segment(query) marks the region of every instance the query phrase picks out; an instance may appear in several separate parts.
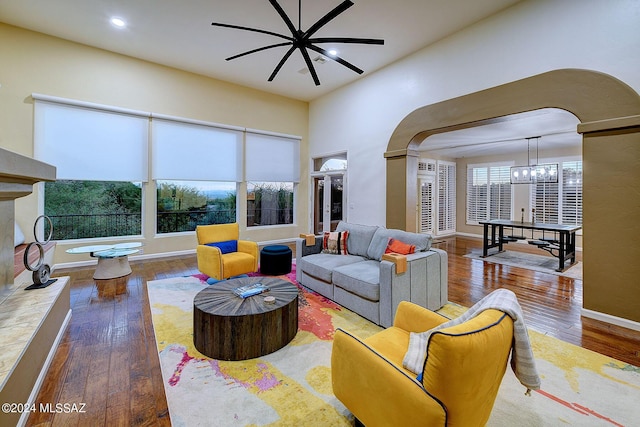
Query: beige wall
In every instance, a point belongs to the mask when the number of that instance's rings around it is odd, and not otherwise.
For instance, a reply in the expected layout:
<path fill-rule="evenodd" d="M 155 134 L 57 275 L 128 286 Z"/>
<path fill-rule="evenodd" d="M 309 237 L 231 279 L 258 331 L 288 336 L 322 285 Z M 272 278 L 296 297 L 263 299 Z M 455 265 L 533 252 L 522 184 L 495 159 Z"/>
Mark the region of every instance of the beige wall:
<path fill-rule="evenodd" d="M 246 230 L 242 229 L 242 237 L 260 242 L 294 237 L 307 229 L 308 171 L 308 103 L 270 94 L 170 68 L 14 27 L 0 23 L 0 147 L 28 156 L 33 156 L 33 105 L 30 94 L 37 93 L 120 107 L 301 136 L 302 140 L 300 166 L 302 181 L 298 187 L 298 201 L 295 225 Z M 155 200 L 153 188 L 149 185 L 145 194 L 144 254 L 152 254 L 195 249 L 195 236 L 191 233 L 182 236 L 155 238 L 153 205 Z M 20 199 L 16 203 L 16 217 L 28 240 L 32 239 L 33 223 L 38 214 L 38 200 L 40 193 L 37 188 L 33 195 Z M 56 253 L 55 263 L 79 261 L 82 256 L 72 256 L 63 252 L 71 245 L 59 244 Z M 202 163 L 207 164 L 205 152 Z"/>

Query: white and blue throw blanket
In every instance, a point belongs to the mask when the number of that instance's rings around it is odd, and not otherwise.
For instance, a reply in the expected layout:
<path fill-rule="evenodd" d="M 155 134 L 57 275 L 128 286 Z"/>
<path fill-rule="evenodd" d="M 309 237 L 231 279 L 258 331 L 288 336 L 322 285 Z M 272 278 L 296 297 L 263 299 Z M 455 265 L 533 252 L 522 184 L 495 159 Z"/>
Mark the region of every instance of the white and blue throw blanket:
<path fill-rule="evenodd" d="M 526 327 L 523 320 L 522 310 L 514 293 L 506 289 L 497 289 L 482 299 L 459 317 L 444 323 L 428 331 L 419 333 L 411 333 L 408 349 L 403 360 L 403 367 L 419 375 L 423 371 L 426 356 L 427 344 L 432 333 L 441 329 L 460 324 L 474 317 L 481 312 L 488 309 L 496 309 L 504 312 L 512 318 L 514 323 L 514 339 L 512 345 L 511 366 L 517 378 L 527 389 L 526 395 L 532 390 L 539 389 L 541 382 L 537 370 Z"/>

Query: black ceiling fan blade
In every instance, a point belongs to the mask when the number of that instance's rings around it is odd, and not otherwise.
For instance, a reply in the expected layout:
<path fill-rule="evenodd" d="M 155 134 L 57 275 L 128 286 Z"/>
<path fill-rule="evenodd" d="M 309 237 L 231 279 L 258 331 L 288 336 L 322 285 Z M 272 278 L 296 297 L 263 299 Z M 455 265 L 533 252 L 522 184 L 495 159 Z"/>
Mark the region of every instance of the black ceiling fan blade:
<path fill-rule="evenodd" d="M 280 34 L 265 30 L 235 25 L 231 24 L 217 23 L 213 22 L 211 25 L 220 27 L 236 29 L 270 35 L 286 39 L 291 41 L 295 41 L 293 37 Z"/>
<path fill-rule="evenodd" d="M 311 74 L 313 79 L 316 86 L 319 86 L 320 84 L 319 78 L 313 65 L 310 57 L 307 51 L 305 46 L 300 46 L 299 49 Z"/>
<path fill-rule="evenodd" d="M 298 31 L 293 24 L 290 19 L 276 0 L 269 0 L 269 1 L 285 23 L 291 32 L 294 37 L 298 34 Z"/>
<path fill-rule="evenodd" d="M 280 70 L 281 68 L 295 50 L 297 48 L 293 45 L 285 54 L 276 67 L 268 79 L 269 82 L 273 81 L 273 80 Z"/>
<path fill-rule="evenodd" d="M 280 43 L 266 46 L 259 48 L 254 49 L 226 58 L 225 60 L 229 61 L 235 59 L 254 53 L 273 48 L 285 46 L 290 45 L 293 43 L 291 42 L 282 42 L 284 43 Z"/>
<path fill-rule="evenodd" d="M 342 43 L 361 44 L 384 45 L 384 39 L 359 38 L 332 37 L 328 38 L 318 38 L 308 39 L 308 42 L 316 44 L 321 43 Z"/>
<path fill-rule="evenodd" d="M 345 1 L 329 12 L 321 18 L 306 31 L 303 36 L 304 38 L 308 38 L 329 22 L 335 18 L 340 14 L 355 4 L 349 0 L 345 0 Z"/>
<path fill-rule="evenodd" d="M 316 46 L 308 45 L 307 47 L 315 51 L 320 53 L 330 59 L 335 61 L 349 69 L 361 75 L 364 71 L 356 66 L 352 64 L 337 56 L 331 54 L 325 50 Z"/>

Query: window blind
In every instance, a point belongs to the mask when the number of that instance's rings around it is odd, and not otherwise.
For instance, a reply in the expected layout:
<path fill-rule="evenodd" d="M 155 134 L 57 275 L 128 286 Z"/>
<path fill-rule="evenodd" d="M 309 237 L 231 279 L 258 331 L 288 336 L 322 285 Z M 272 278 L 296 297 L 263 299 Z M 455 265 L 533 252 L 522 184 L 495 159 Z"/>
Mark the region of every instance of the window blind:
<path fill-rule="evenodd" d="M 156 180 L 218 181 L 240 182 L 242 178 L 242 131 L 238 130 L 197 123 L 161 119 L 153 117 L 152 122 L 152 177 Z"/>
<path fill-rule="evenodd" d="M 437 165 L 438 173 L 438 233 L 443 234 L 456 231 L 456 191 L 455 193 L 456 182 L 455 178 L 456 172 L 456 164 L 451 162 L 438 161 Z"/>
<path fill-rule="evenodd" d="M 272 135 L 246 131 L 246 180 L 256 182 L 300 182 L 300 139 L 291 137 Z"/>
<path fill-rule="evenodd" d="M 467 222 L 472 223 L 476 223 L 480 221 L 494 219 L 511 219 L 512 213 L 512 188 L 510 182 L 510 165 L 505 165 L 493 166 L 468 165 L 467 172 Z"/>
<path fill-rule="evenodd" d="M 143 115 L 129 114 L 118 111 L 111 111 L 64 103 L 52 102 L 36 99 L 34 115 L 34 158 L 51 164 L 57 167 L 57 179 L 64 180 L 124 181 L 144 182 L 148 180 L 147 158 L 148 154 L 148 117 Z"/>

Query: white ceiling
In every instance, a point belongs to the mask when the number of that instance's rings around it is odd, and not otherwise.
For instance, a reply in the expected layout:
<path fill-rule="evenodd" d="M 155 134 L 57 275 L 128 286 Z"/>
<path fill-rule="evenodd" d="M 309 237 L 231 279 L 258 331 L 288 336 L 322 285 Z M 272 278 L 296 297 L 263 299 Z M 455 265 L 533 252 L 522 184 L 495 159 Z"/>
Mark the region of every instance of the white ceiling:
<path fill-rule="evenodd" d="M 527 153 L 527 138 L 541 137 L 530 141 L 532 157 L 536 154 L 535 148 L 539 148 L 541 153 L 549 149 L 575 148 L 582 144 L 582 137 L 576 131 L 579 120 L 571 113 L 564 110 L 550 108 L 507 116 L 505 121 L 429 136 L 419 147 L 420 151 L 433 153 L 445 157 L 458 158 L 484 156 L 492 156 L 520 152 Z"/>
<path fill-rule="evenodd" d="M 284 34 L 290 34 L 286 26 L 268 0 L 0 0 L 0 21 L 65 39 L 207 76 L 302 100 L 310 100 L 355 80 L 361 76 L 331 60 L 316 66 L 321 84 L 316 88 L 310 75 L 298 73 L 306 67 L 299 51 L 293 54 L 272 83 L 266 81 L 288 48 L 276 48 L 249 55 L 232 61 L 224 61 L 227 57 L 284 40 L 264 34 L 211 26 L 212 21 L 256 28 Z M 323 44 L 324 49 L 337 48 L 340 56 L 365 71 L 364 76 L 518 2 L 518 0 L 355 0 L 353 6 L 341 14 L 316 33 L 317 37 L 379 38 L 386 40 L 383 46 L 348 44 L 335 45 Z M 344 0 L 302 0 L 301 28 L 305 30 Z M 298 0 L 277 0 L 294 24 L 298 26 Z M 111 16 L 119 16 L 129 24 L 126 29 L 118 30 L 108 22 Z"/>
<path fill-rule="evenodd" d="M 309 101 L 362 77 L 330 59 L 323 64 L 314 61 L 321 85 L 316 87 L 311 77 L 299 52 L 294 53 L 272 82 L 266 81 L 288 47 L 274 48 L 226 62 L 224 58 L 283 40 L 269 35 L 212 26 L 212 21 L 257 28 L 287 35 L 287 27 L 269 2 L 262 0 L 0 0 L 0 21 L 5 23 L 164 65 L 284 96 Z M 324 49 L 336 48 L 342 58 L 364 70 L 364 76 L 514 4 L 520 0 L 355 0 L 353 6 L 341 14 L 316 33 L 316 37 L 380 38 L 385 40 L 384 46 L 355 44 L 321 45 Z M 526 120 L 512 120 L 499 124 L 430 137 L 428 146 L 459 146 L 480 141 L 519 138 L 575 128 L 575 117 L 548 113 L 529 115 Z M 340 4 L 342 0 L 302 0 L 301 29 L 305 30 L 328 12 Z M 298 26 L 298 0 L 277 0 L 294 24 Z M 126 29 L 115 29 L 108 20 L 116 15 L 127 22 Z M 455 157 L 472 155 L 460 147 Z M 475 146 L 484 148 L 483 155 L 498 144 Z M 451 151 L 440 150 L 441 155 L 453 155 Z"/>

